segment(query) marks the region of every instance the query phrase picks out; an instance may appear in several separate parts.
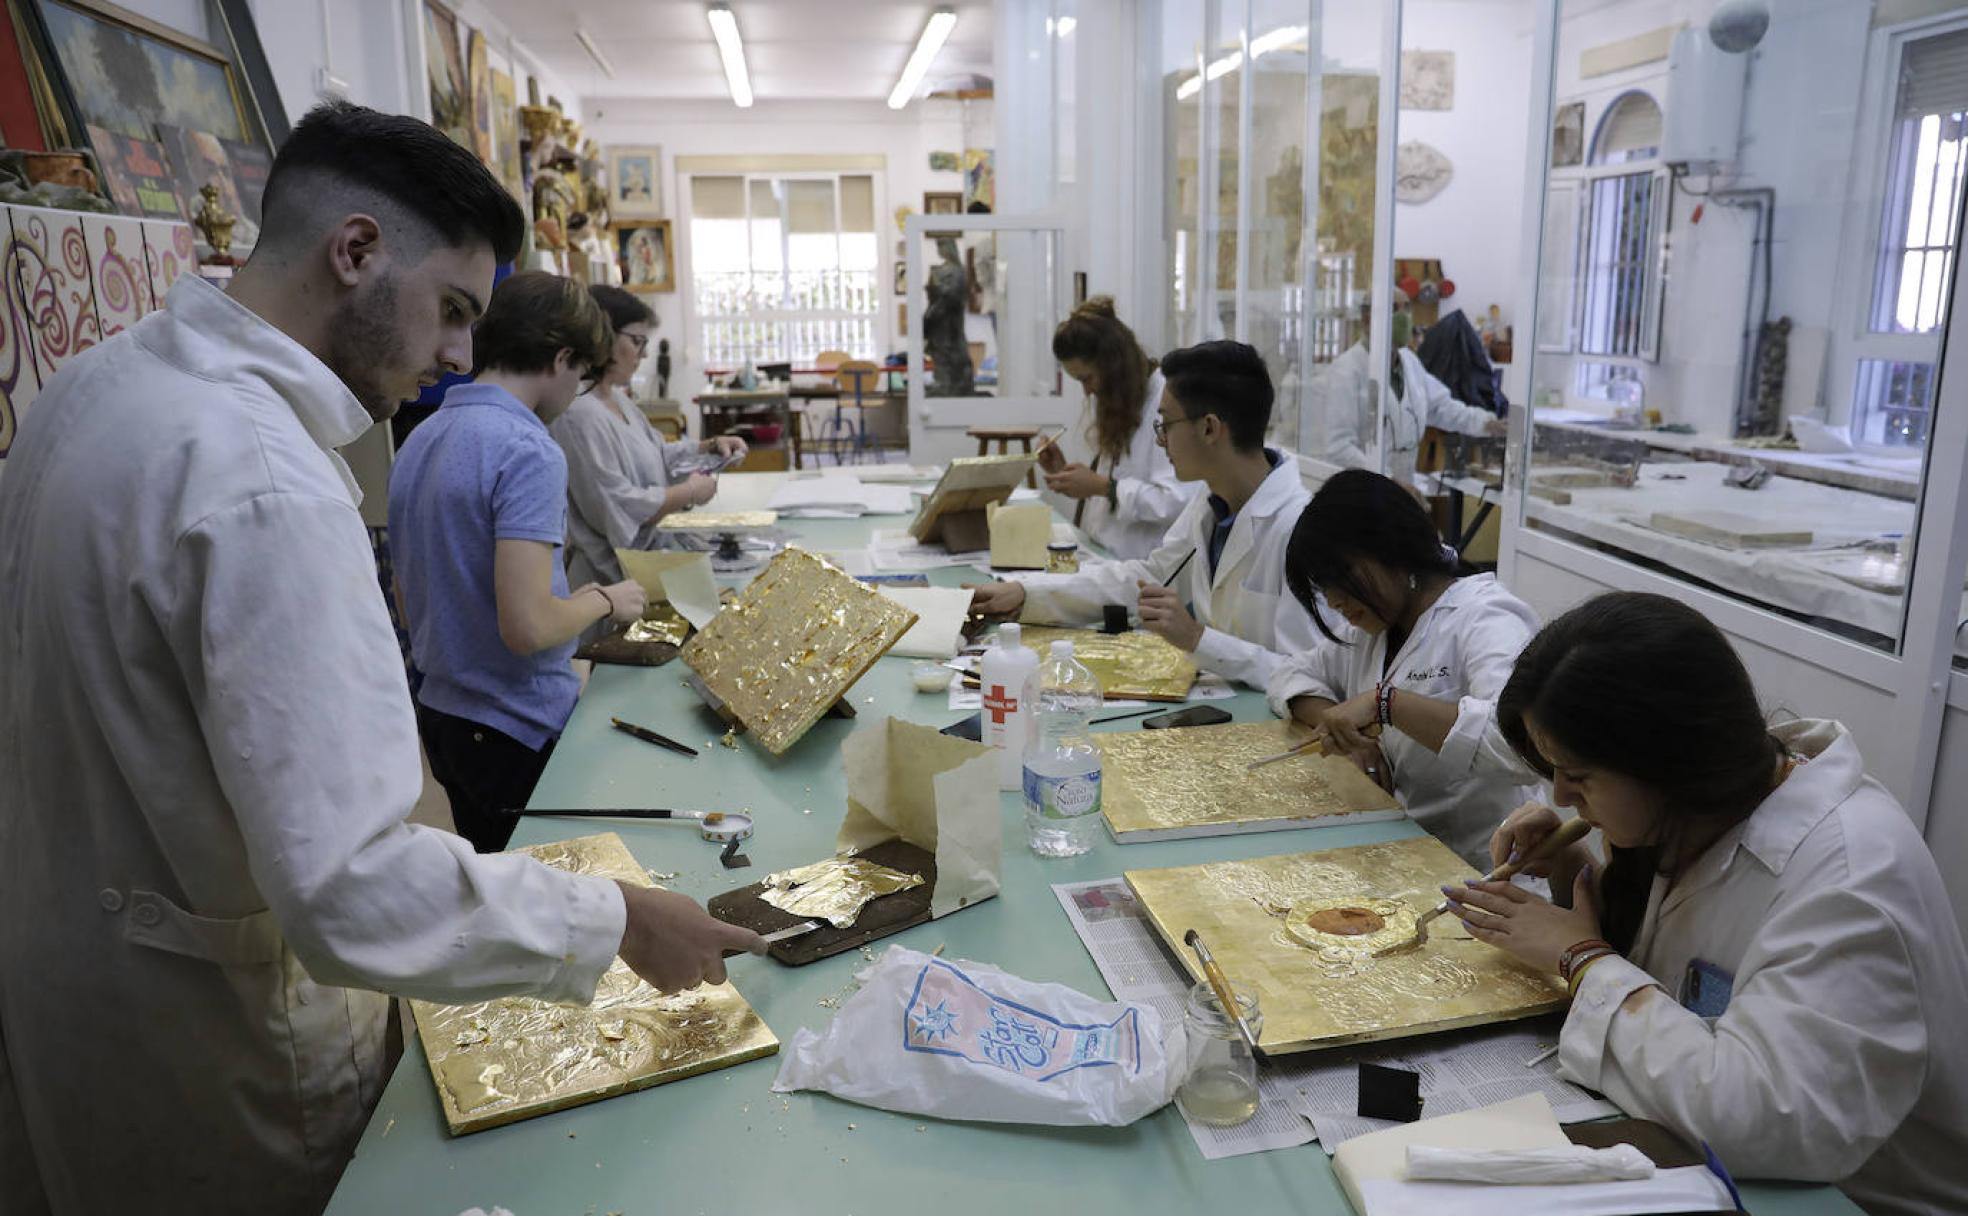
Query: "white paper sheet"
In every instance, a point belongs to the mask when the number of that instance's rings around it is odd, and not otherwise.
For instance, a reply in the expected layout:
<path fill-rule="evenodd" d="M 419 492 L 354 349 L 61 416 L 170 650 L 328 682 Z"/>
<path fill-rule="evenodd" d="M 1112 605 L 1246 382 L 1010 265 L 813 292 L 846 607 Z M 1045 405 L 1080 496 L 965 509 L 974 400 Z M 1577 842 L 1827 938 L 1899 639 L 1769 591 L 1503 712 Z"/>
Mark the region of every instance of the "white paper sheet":
<path fill-rule="evenodd" d="M 638 582 L 650 600 L 665 599 L 698 630 L 707 626 L 720 610 L 719 594 L 707 553 L 669 550 L 640 550 L 617 548 L 615 552 L 626 576 Z"/>
<path fill-rule="evenodd" d="M 988 560 L 988 551 L 982 550 L 953 553 L 946 551 L 940 543 L 925 545 L 917 541 L 904 529 L 876 529 L 871 537 L 867 551 L 871 565 L 877 570 L 903 572 L 924 571 L 952 566 L 962 566 Z"/>
<path fill-rule="evenodd" d="M 918 620 L 889 652 L 894 655 L 922 658 L 950 658 L 955 656 L 962 643 L 962 629 L 968 615 L 972 592 L 954 588 L 877 586 L 879 593 L 918 614 Z"/>
<path fill-rule="evenodd" d="M 807 479 L 789 480 L 775 489 L 768 501 L 769 508 L 790 516 L 821 517 L 853 517 L 865 514 L 909 514 L 913 509 L 913 495 L 906 484 L 867 484 L 853 475 L 839 474 Z"/>
<path fill-rule="evenodd" d="M 1201 673 L 1191 688 L 1185 704 L 1228 699 L 1235 695 L 1236 689 L 1223 677 L 1210 673 Z M 952 681 L 948 699 L 948 709 L 959 711 L 975 711 L 981 708 L 982 700 L 981 689 L 964 687 L 960 681 Z M 1142 699 L 1105 699 L 1101 712 L 1113 712 L 1147 707 L 1154 704 Z M 959 663 L 974 671 L 976 660 L 958 659 Z M 1181 707 L 1178 703 L 1166 703 L 1171 712 Z"/>

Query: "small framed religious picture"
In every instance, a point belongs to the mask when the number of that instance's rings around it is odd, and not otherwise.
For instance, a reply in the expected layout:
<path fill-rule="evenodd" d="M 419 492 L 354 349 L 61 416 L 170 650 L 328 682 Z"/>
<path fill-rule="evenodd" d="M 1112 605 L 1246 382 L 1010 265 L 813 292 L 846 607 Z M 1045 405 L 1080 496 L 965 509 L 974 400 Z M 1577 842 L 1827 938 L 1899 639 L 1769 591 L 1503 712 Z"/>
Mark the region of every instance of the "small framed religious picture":
<path fill-rule="evenodd" d="M 949 192 L 925 192 L 923 196 L 923 212 L 927 215 L 959 215 L 963 213 L 963 196 L 961 191 Z"/>
<path fill-rule="evenodd" d="M 611 146 L 606 150 L 609 185 L 609 212 L 612 219 L 652 219 L 662 215 L 661 164 L 661 148 L 652 146 Z"/>
<path fill-rule="evenodd" d="M 893 288 L 894 294 L 899 296 L 906 295 L 906 262 L 899 260 L 894 263 L 893 278 Z"/>
<path fill-rule="evenodd" d="M 671 220 L 657 220 L 617 222 L 611 225 L 625 287 L 631 291 L 649 293 L 666 293 L 676 291 Z"/>

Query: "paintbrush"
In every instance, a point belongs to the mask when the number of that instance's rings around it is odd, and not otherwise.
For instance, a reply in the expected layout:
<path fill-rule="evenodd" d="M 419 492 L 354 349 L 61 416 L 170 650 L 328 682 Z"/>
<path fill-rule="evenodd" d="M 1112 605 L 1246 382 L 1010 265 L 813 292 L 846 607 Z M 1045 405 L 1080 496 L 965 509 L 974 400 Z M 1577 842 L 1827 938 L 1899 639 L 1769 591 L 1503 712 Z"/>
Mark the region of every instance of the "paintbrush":
<path fill-rule="evenodd" d="M 1184 941 L 1196 954 L 1208 983 L 1226 1017 L 1232 1022 L 1256 1058 L 1264 1058 L 1255 1036 L 1237 1001 L 1231 984 L 1196 930 L 1192 928 L 1185 933 Z"/>
<path fill-rule="evenodd" d="M 1528 866 L 1547 860 L 1588 834 L 1593 826 L 1579 817 L 1562 824 L 1542 840 L 1526 857 L 1506 862 L 1489 872 L 1481 881 L 1488 882 L 1507 881 Z M 1425 944 L 1427 940 L 1427 924 L 1451 908 L 1451 902 L 1445 898 L 1440 904 L 1417 919 L 1414 936 L 1374 951 L 1373 958 Z"/>
<path fill-rule="evenodd" d="M 1176 580 L 1196 554 L 1197 550 L 1193 548 L 1190 553 L 1182 559 L 1174 570 L 1161 584 L 1165 587 L 1172 587 Z"/>
<path fill-rule="evenodd" d="M 1300 755 L 1323 743 L 1323 737 L 1315 736 L 1287 750 L 1260 758 L 1247 764 L 1247 772 L 1264 766 Z"/>

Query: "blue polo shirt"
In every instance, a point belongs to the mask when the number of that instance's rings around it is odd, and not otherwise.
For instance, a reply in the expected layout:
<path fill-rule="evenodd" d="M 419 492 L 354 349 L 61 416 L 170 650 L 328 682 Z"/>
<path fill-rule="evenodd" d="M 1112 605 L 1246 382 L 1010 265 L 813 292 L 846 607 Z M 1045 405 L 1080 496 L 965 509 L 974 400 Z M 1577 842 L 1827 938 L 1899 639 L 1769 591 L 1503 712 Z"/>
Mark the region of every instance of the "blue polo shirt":
<path fill-rule="evenodd" d="M 514 396 L 499 387 L 467 382 L 450 388 L 437 412 L 417 427 L 398 453 L 390 481 L 389 533 L 395 576 L 408 615 L 413 661 L 425 677 L 417 699 L 432 709 L 492 727 L 536 750 L 560 734 L 576 700 L 579 681 L 570 666 L 575 641 L 525 656 L 512 654 L 499 635 L 494 576 L 495 542 L 506 538 L 552 544 L 553 593 L 564 597 L 568 590 L 560 551 L 566 534 L 567 478 L 565 458 L 541 420 Z"/>

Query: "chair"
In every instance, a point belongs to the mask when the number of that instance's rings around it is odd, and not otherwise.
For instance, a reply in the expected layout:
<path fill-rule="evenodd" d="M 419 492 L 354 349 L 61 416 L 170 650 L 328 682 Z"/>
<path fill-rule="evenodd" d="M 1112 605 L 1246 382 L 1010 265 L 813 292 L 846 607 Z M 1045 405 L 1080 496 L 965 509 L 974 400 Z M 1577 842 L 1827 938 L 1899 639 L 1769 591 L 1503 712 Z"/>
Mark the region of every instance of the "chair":
<path fill-rule="evenodd" d="M 820 351 L 813 359 L 811 365 L 812 369 L 823 371 L 832 371 L 853 358 L 850 352 L 837 350 Z M 812 446 L 818 451 L 817 444 L 826 442 L 808 426 L 808 411 L 802 408 L 798 413 L 798 422 L 805 445 Z M 838 420 L 840 410 L 836 407 L 836 417 Z"/>
<path fill-rule="evenodd" d="M 866 422 L 866 394 L 878 383 L 882 373 L 880 366 L 872 361 L 849 359 L 835 366 L 835 379 L 841 395 L 836 399 L 834 418 L 827 424 L 838 465 L 843 464 L 843 448 L 851 438 L 856 463 L 860 462 L 867 445 Z M 843 407 L 851 392 L 857 420 L 850 430 L 843 415 Z"/>
<path fill-rule="evenodd" d="M 998 454 L 1009 454 L 1009 444 L 1013 441 L 1019 442 L 1023 452 L 1029 453 L 1033 450 L 1032 443 L 1041 433 L 1041 428 L 1036 426 L 984 426 L 967 428 L 967 435 L 978 441 L 978 456 L 989 455 L 989 445 L 995 441 L 998 446 Z M 1036 480 L 1034 474 L 1028 470 L 1027 483 L 1036 489 Z"/>

